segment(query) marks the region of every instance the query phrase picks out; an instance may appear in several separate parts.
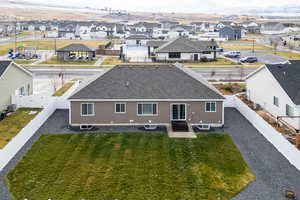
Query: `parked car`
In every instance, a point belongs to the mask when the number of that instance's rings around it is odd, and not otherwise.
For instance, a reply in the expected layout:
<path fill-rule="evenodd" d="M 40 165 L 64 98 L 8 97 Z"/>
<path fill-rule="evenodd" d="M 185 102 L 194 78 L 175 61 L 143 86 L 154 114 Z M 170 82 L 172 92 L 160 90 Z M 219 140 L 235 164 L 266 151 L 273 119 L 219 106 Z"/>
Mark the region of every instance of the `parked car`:
<path fill-rule="evenodd" d="M 251 56 L 247 56 L 249 57 L 245 57 L 239 60 L 240 63 L 253 63 L 258 61 L 257 57 Z"/>
<path fill-rule="evenodd" d="M 216 52 L 223 52 L 225 50 L 223 48 L 219 47 L 220 48 L 216 48 Z"/>
<path fill-rule="evenodd" d="M 230 52 L 225 52 L 224 55 L 226 57 L 233 58 L 237 58 L 241 56 L 241 52 L 237 51 L 228 51 Z"/>

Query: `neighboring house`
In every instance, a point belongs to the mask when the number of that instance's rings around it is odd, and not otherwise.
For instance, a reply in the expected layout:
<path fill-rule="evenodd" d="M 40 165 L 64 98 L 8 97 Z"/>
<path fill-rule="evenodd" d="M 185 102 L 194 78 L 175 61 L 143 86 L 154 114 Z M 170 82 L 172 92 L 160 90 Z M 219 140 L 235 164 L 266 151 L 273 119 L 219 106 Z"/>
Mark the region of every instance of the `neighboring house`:
<path fill-rule="evenodd" d="M 61 23 L 63 24 L 59 24 L 58 29 L 58 37 L 63 38 L 73 39 L 75 38 L 76 26 L 74 24 L 70 23 Z"/>
<path fill-rule="evenodd" d="M 95 50 L 90 49 L 89 47 L 83 44 L 71 44 L 57 50 L 56 51 L 58 60 L 64 61 L 77 60 L 75 61 L 93 60 L 95 56 Z"/>
<path fill-rule="evenodd" d="M 221 127 L 224 123 L 224 97 L 212 86 L 197 73 L 192 70 L 180 66 L 170 65 L 148 66 L 116 66 L 108 70 L 104 73 L 91 80 L 84 83 L 70 96 L 69 124 L 72 126 L 85 126 L 90 125 L 94 126 L 109 125 L 142 125 L 150 123 L 160 125 L 167 125 L 174 121 L 184 121 L 192 125 L 197 124 L 209 125 L 213 127 Z"/>
<path fill-rule="evenodd" d="M 147 44 L 146 43 L 149 39 L 150 38 L 146 35 L 140 34 L 136 34 L 138 35 L 131 35 L 125 38 L 126 40 L 126 44 L 129 45 L 135 45 L 139 46 Z"/>
<path fill-rule="evenodd" d="M 248 99 L 257 104 L 275 117 L 280 116 L 300 116 L 300 60 L 296 61 L 288 61 L 291 63 L 281 64 L 268 64 L 260 68 L 246 77 L 247 89 L 247 95 Z M 283 120 L 292 126 L 297 130 L 300 130 L 300 118 L 293 118 L 285 117 L 281 119 Z"/>
<path fill-rule="evenodd" d="M 261 25 L 261 33 L 266 34 L 279 34 L 284 33 L 285 26 L 281 23 L 277 22 L 268 22 Z"/>
<path fill-rule="evenodd" d="M 14 95 L 31 95 L 33 92 L 33 78 L 31 73 L 25 69 L 11 61 L 0 61 L 0 112 L 7 109 L 7 108 L 11 103 L 11 96 Z"/>
<path fill-rule="evenodd" d="M 250 23 L 246 25 L 245 24 L 245 28 L 247 32 L 247 33 L 254 34 L 260 34 L 261 30 L 260 26 L 256 23 L 254 22 L 252 22 Z"/>
<path fill-rule="evenodd" d="M 228 40 L 238 40 L 242 38 L 242 31 L 241 27 L 231 26 L 226 26 L 224 27 L 219 29 L 219 36 L 220 38 L 224 38 Z"/>
<path fill-rule="evenodd" d="M 180 37 L 174 39 L 167 42 L 163 41 L 157 42 L 157 44 L 155 45 L 161 45 L 158 47 L 153 44 L 151 43 L 147 43 L 150 44 L 154 51 L 149 53 L 153 56 L 154 60 L 160 62 L 160 61 L 173 62 L 183 62 L 187 61 L 188 62 L 190 61 L 197 62 L 201 61 L 202 58 L 212 59 L 216 59 L 216 52 L 217 44 L 214 40 L 209 41 L 189 40 L 191 39 Z"/>

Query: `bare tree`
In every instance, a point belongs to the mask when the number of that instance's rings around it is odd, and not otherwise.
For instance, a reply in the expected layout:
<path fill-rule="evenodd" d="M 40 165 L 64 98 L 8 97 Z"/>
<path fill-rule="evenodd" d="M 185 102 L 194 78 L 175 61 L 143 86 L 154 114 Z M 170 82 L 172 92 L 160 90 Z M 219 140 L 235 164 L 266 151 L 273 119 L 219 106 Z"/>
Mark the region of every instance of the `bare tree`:
<path fill-rule="evenodd" d="M 277 53 L 277 49 L 279 45 L 279 43 L 276 39 L 272 39 L 271 37 L 270 42 L 270 44 L 273 48 L 276 55 Z"/>

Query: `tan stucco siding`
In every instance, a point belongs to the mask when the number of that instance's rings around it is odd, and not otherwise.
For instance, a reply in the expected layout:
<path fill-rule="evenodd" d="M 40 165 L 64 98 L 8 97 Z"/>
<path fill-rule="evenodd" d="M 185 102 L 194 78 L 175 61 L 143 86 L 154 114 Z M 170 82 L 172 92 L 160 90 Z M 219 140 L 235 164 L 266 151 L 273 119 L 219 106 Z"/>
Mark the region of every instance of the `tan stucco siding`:
<path fill-rule="evenodd" d="M 15 94 L 15 91 L 21 88 L 21 87 L 25 87 L 25 91 L 28 87 L 28 85 L 30 85 L 30 89 L 29 94 L 32 94 L 33 90 L 33 81 L 32 76 L 12 64 L 11 65 L 3 75 L 1 76 L 0 81 L 0 111 L 6 109 L 9 104 L 11 104 L 11 96 Z"/>
<path fill-rule="evenodd" d="M 205 102 L 149 102 L 152 103 L 158 103 L 157 107 L 158 113 L 156 116 L 137 116 L 137 103 L 146 103 L 144 102 L 126 102 L 126 113 L 120 114 L 115 114 L 115 102 L 87 102 L 90 103 L 94 103 L 95 107 L 95 116 L 81 116 L 81 103 L 87 103 L 85 102 L 77 102 L 71 102 L 70 120 L 70 124 L 74 125 L 85 124 L 101 125 L 102 124 L 127 124 L 127 123 L 140 124 L 148 123 L 150 119 L 152 123 L 158 123 L 163 124 L 170 123 L 171 119 L 171 111 L 170 113 L 172 103 L 185 103 L 187 106 L 187 122 L 194 124 L 203 123 L 223 125 L 223 102 L 218 100 L 217 104 L 217 112 L 205 112 Z"/>

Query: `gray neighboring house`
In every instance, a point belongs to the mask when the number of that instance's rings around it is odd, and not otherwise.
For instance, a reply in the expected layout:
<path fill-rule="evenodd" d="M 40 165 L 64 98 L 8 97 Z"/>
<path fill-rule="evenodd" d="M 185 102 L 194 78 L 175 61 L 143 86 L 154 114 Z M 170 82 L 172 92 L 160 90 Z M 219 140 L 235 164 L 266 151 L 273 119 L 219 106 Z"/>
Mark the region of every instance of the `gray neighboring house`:
<path fill-rule="evenodd" d="M 25 69 L 16 64 L 11 61 L 0 61 L 0 112 L 7 109 L 7 108 L 11 103 L 11 96 L 14 95 L 20 95 L 24 96 L 27 95 L 31 95 L 33 92 L 33 78 L 31 73 Z"/>
<path fill-rule="evenodd" d="M 228 40 L 238 40 L 242 38 L 242 28 L 237 26 L 226 26 L 222 28 L 220 28 L 219 32 L 219 36 L 220 38 L 224 38 Z"/>
<path fill-rule="evenodd" d="M 152 123 L 158 125 L 167 125 L 174 121 L 184 121 L 191 125 L 198 124 L 209 125 L 213 127 L 219 127 L 223 126 L 224 120 L 224 97 L 212 86 L 198 74 L 191 70 L 178 65 L 156 66 L 125 66 L 116 66 L 99 75 L 93 79 L 82 84 L 70 97 L 69 124 L 73 127 L 111 125 L 142 125 Z"/>
<path fill-rule="evenodd" d="M 208 41 L 191 40 L 185 37 L 179 37 L 174 39 L 167 42 L 165 41 L 149 41 L 147 45 L 148 47 L 148 53 L 155 61 L 160 62 L 200 62 L 204 57 L 208 59 L 216 59 L 216 49 L 218 46 L 214 40 Z"/>

